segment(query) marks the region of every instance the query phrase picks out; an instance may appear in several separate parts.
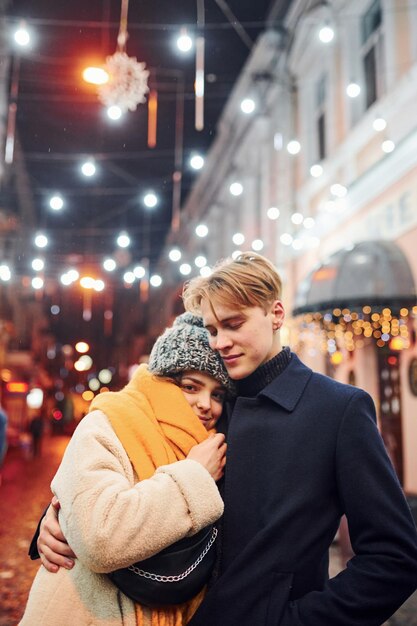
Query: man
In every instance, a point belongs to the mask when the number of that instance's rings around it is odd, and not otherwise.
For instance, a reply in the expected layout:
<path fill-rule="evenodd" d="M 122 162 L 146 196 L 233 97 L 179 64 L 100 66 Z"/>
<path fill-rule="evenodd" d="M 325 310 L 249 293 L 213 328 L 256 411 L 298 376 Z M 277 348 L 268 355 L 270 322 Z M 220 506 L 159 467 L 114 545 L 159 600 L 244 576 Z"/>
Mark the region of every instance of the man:
<path fill-rule="evenodd" d="M 288 348 L 282 349 L 279 330 L 284 320 L 280 279 L 273 265 L 259 254 L 245 253 L 214 268 L 211 276 L 194 278 L 184 289 L 185 309 L 201 314 L 210 335 L 210 344 L 222 357 L 229 374 L 237 383 L 239 396 L 224 418 L 228 449 L 223 493 L 225 509 L 222 531 L 222 547 L 216 580 L 190 624 L 196 626 L 375 626 L 383 624 L 417 587 L 417 533 L 402 491 L 377 429 L 373 402 L 365 392 L 310 371 Z M 346 570 L 328 581 L 328 551 L 343 513 L 347 516 L 354 555 Z"/>

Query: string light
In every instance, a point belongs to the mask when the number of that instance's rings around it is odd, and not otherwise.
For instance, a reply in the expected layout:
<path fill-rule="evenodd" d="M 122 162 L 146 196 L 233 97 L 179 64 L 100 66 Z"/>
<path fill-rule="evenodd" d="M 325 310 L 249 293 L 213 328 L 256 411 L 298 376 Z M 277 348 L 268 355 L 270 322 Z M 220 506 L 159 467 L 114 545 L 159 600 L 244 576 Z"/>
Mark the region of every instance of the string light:
<path fill-rule="evenodd" d="M 292 244 L 293 240 L 293 238 L 291 234 L 287 233 L 283 233 L 280 237 L 280 240 L 282 244 L 288 246 Z"/>
<path fill-rule="evenodd" d="M 241 111 L 247 115 L 252 114 L 255 110 L 256 106 L 255 101 L 251 98 L 247 98 L 243 99 L 240 105 Z"/>
<path fill-rule="evenodd" d="M 319 33 L 318 35 L 321 42 L 327 44 L 332 42 L 334 38 L 335 35 L 334 30 L 329 24 L 326 24 L 320 28 Z"/>
<path fill-rule="evenodd" d="M 194 154 L 190 159 L 190 166 L 195 170 L 199 170 L 203 168 L 204 164 L 204 159 L 201 155 L 197 154 Z"/>
<path fill-rule="evenodd" d="M 270 207 L 267 211 L 267 217 L 271 220 L 275 220 L 279 218 L 280 212 L 278 208 L 276 207 Z"/>
<path fill-rule="evenodd" d="M 138 265 L 134 267 L 133 272 L 136 278 L 140 280 L 141 279 L 145 277 L 146 273 L 146 272 L 145 268 L 141 265 Z"/>
<path fill-rule="evenodd" d="M 44 280 L 40 277 L 34 277 L 31 282 L 33 288 L 36 290 L 42 289 L 44 285 Z"/>
<path fill-rule="evenodd" d="M 203 238 L 207 236 L 209 232 L 209 231 L 208 227 L 204 224 L 200 224 L 196 227 L 195 232 L 198 237 Z"/>
<path fill-rule="evenodd" d="M 264 247 L 264 242 L 260 239 L 256 239 L 252 242 L 251 246 L 254 251 L 261 251 Z"/>
<path fill-rule="evenodd" d="M 321 335 L 322 350 L 332 356 L 337 350 L 343 354 L 343 350 L 352 352 L 365 346 L 365 340 L 374 342 L 379 349 L 388 345 L 391 350 L 400 351 L 406 349 L 410 346 L 408 323 L 410 315 L 414 316 L 417 312 L 411 312 L 404 307 L 395 315 L 390 308 L 386 307 L 382 310 L 373 310 L 371 306 L 365 304 L 361 310 L 351 310 L 347 308 L 341 309 L 336 307 L 332 312 L 305 313 L 297 322 L 300 335 L 308 330 L 314 335 Z"/>
<path fill-rule="evenodd" d="M 176 262 L 180 260 L 182 255 L 181 256 L 181 251 L 177 248 L 172 248 L 169 253 L 168 255 L 170 260 L 174 262 Z"/>
<path fill-rule="evenodd" d="M 319 164 L 313 164 L 310 169 L 310 173 L 312 177 L 316 178 L 320 177 L 323 173 L 323 167 Z"/>
<path fill-rule="evenodd" d="M 200 275 L 204 277 L 209 277 L 212 272 L 211 268 L 207 265 L 200 268 Z"/>
<path fill-rule="evenodd" d="M 111 272 L 115 270 L 117 266 L 117 265 L 114 259 L 108 258 L 106 259 L 105 259 L 103 263 L 103 267 L 106 271 Z"/>
<path fill-rule="evenodd" d="M 9 266 L 8 266 L 4 264 L 0 265 L 0 279 L 5 282 L 9 281 L 11 278 L 11 272 Z"/>
<path fill-rule="evenodd" d="M 354 98 L 358 97 L 361 91 L 361 89 L 360 85 L 354 82 L 350 82 L 346 89 L 346 93 L 350 98 Z"/>
<path fill-rule="evenodd" d="M 35 237 L 35 238 L 34 242 L 37 247 L 41 248 L 45 248 L 48 244 L 48 238 L 42 233 L 38 233 Z"/>
<path fill-rule="evenodd" d="M 117 238 L 117 245 L 122 248 L 126 248 L 129 247 L 130 243 L 130 239 L 126 232 L 122 231 Z"/>
<path fill-rule="evenodd" d="M 331 185 L 330 190 L 331 194 L 336 197 L 338 198 L 342 198 L 346 196 L 347 194 L 347 188 L 339 183 L 334 183 L 336 184 Z"/>
<path fill-rule="evenodd" d="M 124 273 L 123 277 L 124 281 L 128 284 L 133 284 L 135 280 L 135 276 L 133 272 L 132 271 L 128 271 Z"/>
<path fill-rule="evenodd" d="M 14 33 L 13 37 L 16 44 L 21 47 L 26 47 L 30 45 L 31 39 L 30 33 L 24 24 L 22 24 Z"/>
<path fill-rule="evenodd" d="M 191 266 L 187 263 L 184 263 L 180 265 L 179 270 L 182 275 L 188 275 L 190 274 L 192 270 Z"/>
<path fill-rule="evenodd" d="M 36 271 L 42 271 L 44 268 L 45 264 L 43 260 L 39 258 L 35 258 L 32 262 L 31 267 Z"/>
<path fill-rule="evenodd" d="M 240 196 L 243 192 L 243 185 L 239 182 L 236 181 L 231 184 L 229 188 L 230 193 L 234 196 Z"/>
<path fill-rule="evenodd" d="M 184 26 L 181 30 L 179 35 L 176 41 L 177 48 L 183 53 L 187 53 L 191 51 L 193 47 L 193 40 Z"/>
<path fill-rule="evenodd" d="M 148 208 L 154 208 L 158 203 L 158 198 L 154 192 L 151 191 L 146 193 L 143 199 L 144 205 Z"/>
<path fill-rule="evenodd" d="M 116 121 L 122 118 L 123 112 L 121 108 L 117 105 L 113 105 L 107 108 L 107 115 L 111 120 Z"/>
<path fill-rule="evenodd" d="M 82 174 L 86 177 L 93 177 L 96 172 L 96 168 L 95 164 L 92 160 L 88 160 L 82 164 L 81 169 Z"/>
<path fill-rule="evenodd" d="M 300 225 L 303 222 L 304 218 L 302 214 L 298 212 L 296 212 L 291 215 L 291 219 L 292 223 L 296 225 Z"/>
<path fill-rule="evenodd" d="M 301 143 L 297 140 L 291 140 L 287 145 L 287 151 L 292 155 L 296 155 L 300 152 L 301 148 Z"/>
<path fill-rule="evenodd" d="M 395 149 L 395 143 L 391 140 L 385 140 L 382 144 L 382 148 L 383 152 L 388 153 L 390 153 L 394 151 Z"/>
<path fill-rule="evenodd" d="M 158 287 L 162 285 L 162 279 L 160 275 L 156 274 L 155 274 L 150 277 L 150 284 L 154 287 Z"/>
<path fill-rule="evenodd" d="M 245 236 L 241 233 L 235 233 L 232 238 L 232 240 L 234 244 L 239 246 L 243 244 L 245 241 Z"/>
<path fill-rule="evenodd" d="M 49 202 L 50 208 L 54 210 L 55 211 L 59 211 L 63 208 L 64 204 L 62 197 L 58 195 L 53 195 L 55 196 L 52 196 Z"/>
<path fill-rule="evenodd" d="M 207 265 L 207 260 L 205 256 L 201 255 L 200 255 L 195 258 L 194 262 L 196 266 L 196 267 L 201 268 Z"/>
<path fill-rule="evenodd" d="M 380 132 L 384 130 L 386 128 L 387 124 L 386 120 L 385 119 L 381 117 L 377 117 L 374 121 L 373 123 L 373 127 L 375 131 Z"/>

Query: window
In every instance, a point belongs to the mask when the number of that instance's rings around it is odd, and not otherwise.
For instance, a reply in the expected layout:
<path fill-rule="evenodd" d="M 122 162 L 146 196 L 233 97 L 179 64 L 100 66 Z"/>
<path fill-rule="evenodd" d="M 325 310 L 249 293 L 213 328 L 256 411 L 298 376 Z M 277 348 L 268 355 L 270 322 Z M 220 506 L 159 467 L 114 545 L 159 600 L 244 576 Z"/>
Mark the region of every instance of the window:
<path fill-rule="evenodd" d="M 383 20 L 381 4 L 381 0 L 374 0 L 366 12 L 362 17 L 361 28 L 361 41 L 362 45 L 361 49 L 366 93 L 365 100 L 367 109 L 381 96 L 384 90 L 384 72 L 383 29 Z"/>
<path fill-rule="evenodd" d="M 318 81 L 316 87 L 316 126 L 317 148 L 317 161 L 320 161 L 326 158 L 326 81 L 326 77 L 322 76 Z"/>

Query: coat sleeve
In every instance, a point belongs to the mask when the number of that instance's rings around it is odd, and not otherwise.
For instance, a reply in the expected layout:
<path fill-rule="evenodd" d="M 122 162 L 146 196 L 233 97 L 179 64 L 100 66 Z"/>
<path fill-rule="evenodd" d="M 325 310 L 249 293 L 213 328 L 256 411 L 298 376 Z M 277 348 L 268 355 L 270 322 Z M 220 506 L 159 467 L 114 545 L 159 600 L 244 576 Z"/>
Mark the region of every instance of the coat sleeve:
<path fill-rule="evenodd" d="M 132 468 L 126 453 L 104 414 L 98 410 L 88 415 L 79 425 L 69 443 L 58 471 L 52 482 L 52 489 L 59 499 L 61 505 L 59 520 L 69 544 L 79 559 L 91 570 L 98 573 L 106 573 L 147 558 L 186 535 L 195 533 L 205 526 L 217 520 L 223 512 L 223 503 L 214 480 L 202 465 L 194 461 L 185 459 L 159 468 L 151 478 L 136 483 Z"/>
<path fill-rule="evenodd" d="M 335 467 L 340 502 L 348 520 L 351 542 L 355 555 L 349 562 L 346 569 L 337 576 L 327 582 L 323 591 L 310 592 L 300 599 L 289 603 L 280 622 L 280 626 L 357 626 L 379 626 L 389 618 L 417 587 L 417 534 L 411 514 L 377 428 L 374 405 L 369 395 L 357 389 L 350 401 L 342 419 L 336 448 Z"/>

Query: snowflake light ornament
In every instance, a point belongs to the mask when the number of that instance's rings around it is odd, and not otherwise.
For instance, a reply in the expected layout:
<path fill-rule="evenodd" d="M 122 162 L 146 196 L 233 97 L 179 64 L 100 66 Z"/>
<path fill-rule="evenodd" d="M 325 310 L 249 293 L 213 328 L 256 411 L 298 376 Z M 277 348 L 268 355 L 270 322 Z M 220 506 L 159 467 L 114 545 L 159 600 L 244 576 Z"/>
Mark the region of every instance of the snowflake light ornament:
<path fill-rule="evenodd" d="M 109 81 L 98 88 L 98 97 L 103 104 L 108 107 L 113 106 L 117 106 L 123 111 L 129 110 L 132 111 L 136 110 L 137 105 L 146 101 L 145 95 L 149 92 L 149 88 L 147 83 L 149 71 L 145 69 L 145 63 L 138 62 L 136 57 L 130 57 L 123 51 L 117 51 L 112 55 L 107 57 L 105 68 L 109 75 Z"/>
<path fill-rule="evenodd" d="M 117 39 L 117 49 L 114 54 L 106 58 L 105 69 L 110 79 L 98 88 L 98 98 L 106 107 L 116 106 L 120 108 L 122 112 L 136 110 L 137 105 L 146 101 L 145 95 L 148 93 L 149 89 L 147 82 L 149 75 L 149 71 L 145 69 L 145 63 L 138 62 L 136 57 L 129 57 L 126 52 L 126 45 L 128 37 L 127 25 L 129 0 L 121 0 L 121 14 L 119 31 Z"/>

